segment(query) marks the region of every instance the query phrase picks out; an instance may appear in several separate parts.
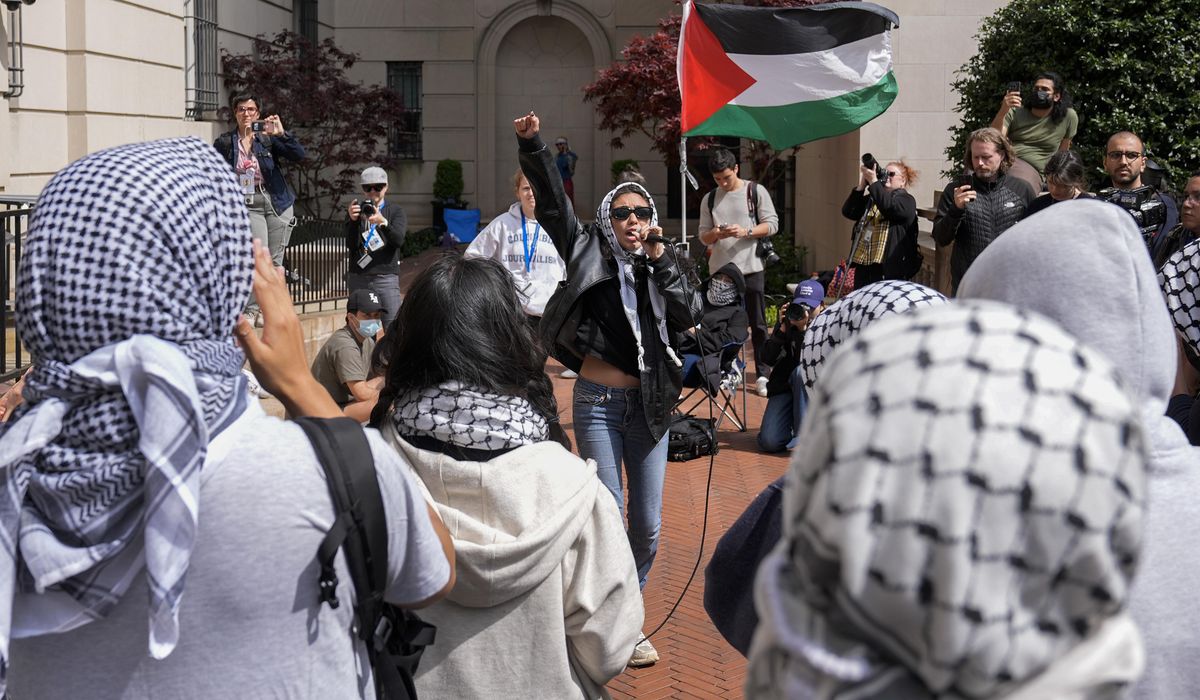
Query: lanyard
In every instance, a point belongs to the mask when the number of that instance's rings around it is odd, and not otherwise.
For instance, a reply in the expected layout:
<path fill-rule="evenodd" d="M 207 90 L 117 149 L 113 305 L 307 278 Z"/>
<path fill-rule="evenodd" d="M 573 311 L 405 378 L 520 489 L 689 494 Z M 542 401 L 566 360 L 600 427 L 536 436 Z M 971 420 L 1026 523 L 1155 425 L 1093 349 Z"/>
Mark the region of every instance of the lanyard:
<path fill-rule="evenodd" d="M 533 242 L 531 246 L 528 240 L 526 218 L 522 209 L 521 213 L 522 233 L 522 240 L 524 252 L 525 268 L 527 273 L 531 271 L 531 266 L 540 238 L 540 224 L 535 222 L 535 233 Z"/>
<path fill-rule="evenodd" d="M 375 234 L 377 225 L 373 223 L 369 225 L 369 232 L 364 241 L 364 247 L 368 250 L 370 250 L 370 243 Z M 381 201 L 377 208 L 377 212 L 381 213 L 386 203 L 386 202 Z"/>

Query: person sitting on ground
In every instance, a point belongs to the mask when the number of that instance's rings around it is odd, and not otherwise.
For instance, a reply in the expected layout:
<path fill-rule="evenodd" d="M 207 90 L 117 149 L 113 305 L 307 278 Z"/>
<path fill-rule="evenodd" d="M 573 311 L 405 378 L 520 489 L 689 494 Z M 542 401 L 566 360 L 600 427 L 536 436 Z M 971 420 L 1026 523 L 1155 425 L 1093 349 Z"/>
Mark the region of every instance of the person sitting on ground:
<path fill-rule="evenodd" d="M 1189 662 L 1200 653 L 1200 619 L 1185 583 L 1200 572 L 1200 519 L 1194 506 L 1194 495 L 1200 488 L 1200 450 L 1190 446 L 1181 428 L 1165 414 L 1177 372 L 1176 343 L 1168 309 L 1134 221 L 1125 211 L 1097 201 L 1078 200 L 1057 205 L 1016 225 L 979 257 L 960 285 L 959 297 L 1005 302 L 1047 316 L 1112 363 L 1140 405 L 1149 451 L 1148 513 L 1145 520 L 1144 555 L 1130 603 L 1130 611 L 1141 628 L 1148 653 L 1147 670 L 1134 695 L 1146 698 L 1197 697 L 1200 692 L 1200 671 Z"/>
<path fill-rule="evenodd" d="M 1058 202 L 1080 198 L 1089 199 L 1095 196 L 1087 191 L 1086 171 L 1082 160 L 1074 150 L 1057 151 L 1047 162 L 1044 171 L 1047 191 L 1034 199 L 1026 209 L 1025 217 L 1028 217 Z"/>
<path fill-rule="evenodd" d="M 680 341 L 680 350 L 683 354 L 683 373 L 684 383 L 693 386 L 701 385 L 697 383 L 688 384 L 693 371 L 704 378 L 712 395 L 717 392 L 721 379 L 721 357 L 725 346 L 733 344 L 743 345 L 748 337 L 748 318 L 743 305 L 745 282 L 740 270 L 732 263 L 728 263 L 705 281 L 700 291 L 704 298 L 703 312 L 698 327 L 690 330 Z"/>
<path fill-rule="evenodd" d="M 792 449 L 807 405 L 807 395 L 801 379 L 799 357 L 805 332 L 809 325 L 824 309 L 825 290 L 819 282 L 809 279 L 798 284 L 792 303 L 783 306 L 763 354 L 764 361 L 774 370 L 766 386 L 767 404 L 757 439 L 760 450 L 770 453 Z"/>
<path fill-rule="evenodd" d="M 544 231 L 535 218 L 535 198 L 531 187 L 519 168 L 512 177 L 516 201 L 508 210 L 491 221 L 468 246 L 464 254 L 469 257 L 491 258 L 501 263 L 511 274 L 522 299 L 528 322 L 535 335 L 547 303 L 565 274 L 565 263 L 558 254 L 548 233 Z"/>
<path fill-rule="evenodd" d="M 371 360 L 376 343 L 383 338 L 382 316 L 384 308 L 378 295 L 370 290 L 361 289 L 352 291 L 348 299 L 345 325 L 333 332 L 318 352 L 311 366 L 312 375 L 328 392 L 338 406 L 344 408 L 357 404 L 373 405 L 378 396 L 382 382 L 370 377 Z"/>
<path fill-rule="evenodd" d="M 257 374 L 293 415 L 338 416 L 338 409 L 305 368 L 301 329 L 284 283 L 264 245 L 253 256 L 244 199 L 217 152 L 196 138 L 137 143 L 93 153 L 59 171 L 42 191 L 28 232 L 16 284 L 20 335 L 35 359 L 20 406 L 0 434 L 0 690 L 16 698 L 375 697 L 366 648 L 354 630 L 354 587 L 343 582 L 338 610 L 322 603 L 316 552 L 337 516 L 322 469 L 301 427 L 266 415 L 248 395 L 234 328 Z M 374 431 L 367 432 L 389 523 L 387 601 L 416 608 L 439 599 L 453 585 L 454 559 L 448 536 L 401 461 Z M 174 203 L 172 217 L 143 216 L 113 204 L 142 199 Z M 251 290 L 252 271 L 265 325 L 261 341 L 240 311 Z M 340 556 L 335 571 L 342 582 L 352 579 Z M 291 359 L 276 357 L 278 347 L 293 348 Z"/>
<path fill-rule="evenodd" d="M 412 468 L 450 529 L 457 557 L 458 583 L 447 599 L 422 612 L 423 619 L 437 626 L 437 643 L 425 652 L 415 680 L 420 698 L 605 698 L 604 685 L 623 670 L 644 621 L 635 565 L 616 504 L 596 475 L 596 463 L 573 456 L 560 424 L 553 389 L 543 369 L 544 358 L 532 338 L 519 297 L 506 270 L 492 259 L 449 256 L 440 258 L 416 278 L 401 309 L 386 384 L 371 420 Z"/>
<path fill-rule="evenodd" d="M 1118 698 L 1139 676 L 1146 659 L 1136 626 L 1126 611 L 1139 562 L 1145 513 L 1147 443 L 1139 408 L 1115 366 L 1045 317 L 1002 304 L 972 300 L 912 311 L 875 322 L 833 353 L 824 364 L 784 487 L 783 539 L 759 568 L 754 586 L 759 622 L 751 648 L 745 686 L 746 698 L 1004 698 L 1008 700 Z"/>
<path fill-rule="evenodd" d="M 860 166 L 859 184 L 849 194 L 842 207 L 842 216 L 857 222 L 851 240 L 856 244 L 851 252 L 851 262 L 855 269 L 855 283 L 859 288 L 884 279 L 910 279 L 919 271 L 922 259 L 918 247 L 917 207 L 915 198 L 908 190 L 916 184 L 917 172 L 901 160 L 889 162 L 885 168 L 884 180 L 878 178 L 874 167 Z"/>

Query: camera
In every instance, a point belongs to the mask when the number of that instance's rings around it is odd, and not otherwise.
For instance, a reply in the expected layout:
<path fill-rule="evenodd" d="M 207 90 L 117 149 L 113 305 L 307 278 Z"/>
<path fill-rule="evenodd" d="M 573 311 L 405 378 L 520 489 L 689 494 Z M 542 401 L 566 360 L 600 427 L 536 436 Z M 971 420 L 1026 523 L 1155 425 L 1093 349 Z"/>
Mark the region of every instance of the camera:
<path fill-rule="evenodd" d="M 813 309 L 805 304 L 792 303 L 788 305 L 785 314 L 786 319 L 790 321 L 799 321 L 804 319 Z"/>
<path fill-rule="evenodd" d="M 863 166 L 870 168 L 874 170 L 878 179 L 884 181 L 886 173 L 871 153 L 864 153 L 861 157 L 861 161 Z"/>
<path fill-rule="evenodd" d="M 775 251 L 774 245 L 769 237 L 758 238 L 755 249 L 756 256 L 763 260 L 765 267 L 779 263 L 781 259 Z"/>
<path fill-rule="evenodd" d="M 1154 234 L 1166 219 L 1166 206 L 1156 195 L 1156 191 L 1152 186 L 1144 185 L 1135 189 L 1127 190 L 1111 187 L 1100 190 L 1097 194 L 1099 199 L 1110 202 L 1126 210 L 1133 218 L 1145 242 L 1149 245 Z"/>
<path fill-rule="evenodd" d="M 260 120 L 256 121 L 253 121 L 250 126 L 252 132 L 256 133 L 260 133 L 264 131 L 265 121 Z"/>
<path fill-rule="evenodd" d="M 377 209 L 375 205 L 372 201 L 368 200 L 360 203 L 360 218 L 365 219 L 370 217 L 377 213 Z"/>

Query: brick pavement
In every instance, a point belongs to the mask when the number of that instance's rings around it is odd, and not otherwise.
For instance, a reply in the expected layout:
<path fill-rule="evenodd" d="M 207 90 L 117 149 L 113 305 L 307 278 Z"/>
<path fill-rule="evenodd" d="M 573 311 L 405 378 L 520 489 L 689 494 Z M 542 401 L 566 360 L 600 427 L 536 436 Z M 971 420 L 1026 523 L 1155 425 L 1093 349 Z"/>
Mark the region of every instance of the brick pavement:
<path fill-rule="evenodd" d="M 697 575 L 675 614 L 651 640 L 662 657 L 656 665 L 640 669 L 628 669 L 607 686 L 614 698 L 656 699 L 661 698 L 740 698 L 746 661 L 717 632 L 703 609 L 703 570 L 718 539 L 759 492 L 787 469 L 787 454 L 767 455 L 758 452 L 755 438 L 767 400 L 751 393 L 747 399 L 748 431 L 741 434 L 724 422 L 718 436 L 720 450 L 714 460 L 707 535 L 704 544 L 704 554 Z M 664 493 L 664 521 L 658 554 L 644 593 L 646 616 L 644 631 L 649 633 L 662 622 L 682 590 L 695 564 L 699 547 L 709 462 L 706 458 L 684 462 L 669 462 Z M 559 406 L 566 413 L 564 426 L 573 439 L 573 424 L 570 420 L 572 381 L 558 377 L 561 367 L 552 359 L 547 368 L 553 381 Z"/>

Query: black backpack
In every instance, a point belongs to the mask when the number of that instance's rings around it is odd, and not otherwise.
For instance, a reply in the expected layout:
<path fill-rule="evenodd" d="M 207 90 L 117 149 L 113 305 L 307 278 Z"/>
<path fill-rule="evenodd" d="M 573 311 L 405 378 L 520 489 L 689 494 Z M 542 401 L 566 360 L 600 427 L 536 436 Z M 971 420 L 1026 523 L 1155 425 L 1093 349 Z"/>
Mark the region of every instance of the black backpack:
<path fill-rule="evenodd" d="M 348 418 L 321 419 L 297 418 L 296 422 L 308 435 L 325 473 L 337 515 L 317 554 L 320 567 L 320 600 L 335 609 L 341 605 L 336 593 L 338 581 L 334 566 L 337 550 L 343 549 L 354 587 L 356 602 L 354 613 L 356 635 L 365 643 L 374 676 L 377 697 L 383 700 L 411 700 L 417 698 L 413 680 L 424 647 L 434 642 L 436 628 L 420 619 L 415 613 L 389 604 L 382 598 L 387 581 L 388 541 L 384 507 L 377 480 L 373 458 L 362 425 Z"/>
<path fill-rule="evenodd" d="M 687 461 L 703 456 L 714 455 L 719 451 L 713 420 L 694 417 L 675 412 L 672 417 L 668 441 L 668 460 L 673 461 Z"/>

